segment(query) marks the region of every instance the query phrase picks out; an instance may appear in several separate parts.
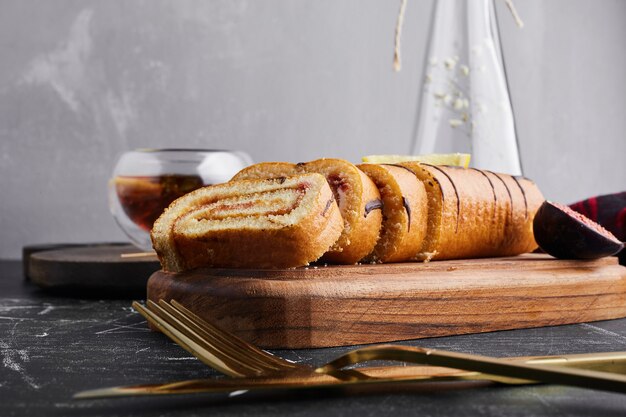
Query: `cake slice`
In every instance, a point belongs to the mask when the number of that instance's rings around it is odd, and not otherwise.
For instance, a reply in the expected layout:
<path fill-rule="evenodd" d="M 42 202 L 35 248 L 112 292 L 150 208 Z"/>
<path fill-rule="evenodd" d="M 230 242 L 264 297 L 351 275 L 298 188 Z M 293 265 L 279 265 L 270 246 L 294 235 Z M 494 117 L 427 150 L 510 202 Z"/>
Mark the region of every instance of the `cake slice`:
<path fill-rule="evenodd" d="M 356 166 L 367 174 L 378 187 L 383 204 L 382 214 L 383 214 L 382 226 L 379 239 L 373 251 L 364 260 L 371 262 L 400 262 L 414 260 L 420 253 L 427 229 L 427 197 L 424 185 L 411 171 L 404 167 L 399 166 L 376 164 L 361 164 Z"/>
<path fill-rule="evenodd" d="M 428 225 L 426 238 L 422 247 L 420 258 L 425 260 L 438 259 L 455 259 L 515 255 L 532 251 L 537 248 L 532 231 L 532 222 L 534 215 L 544 199 L 536 185 L 528 179 L 469 168 L 427 165 L 416 162 L 404 162 L 399 164 L 412 170 L 425 186 L 428 197 Z"/>
<path fill-rule="evenodd" d="M 380 230 L 382 218 L 381 210 L 382 206 L 378 189 L 371 179 L 354 165 L 347 161 L 340 159 L 323 158 L 311 162 L 294 164 L 283 162 L 266 162 L 253 165 L 242 170 L 234 176 L 233 180 L 257 178 L 273 178 L 301 173 L 318 173 L 325 176 L 333 192 L 344 222 L 342 234 L 330 250 L 322 257 L 322 261 L 345 264 L 352 264 L 356 263 L 372 252 L 376 244 Z"/>
<path fill-rule="evenodd" d="M 153 245 L 165 271 L 178 272 L 201 267 L 253 268 L 286 268 L 306 265 L 322 256 L 340 236 L 343 228 L 343 221 L 333 194 L 325 178 L 319 174 L 312 173 L 286 178 L 235 181 L 201 188 L 175 200 L 156 221 L 151 232 Z"/>

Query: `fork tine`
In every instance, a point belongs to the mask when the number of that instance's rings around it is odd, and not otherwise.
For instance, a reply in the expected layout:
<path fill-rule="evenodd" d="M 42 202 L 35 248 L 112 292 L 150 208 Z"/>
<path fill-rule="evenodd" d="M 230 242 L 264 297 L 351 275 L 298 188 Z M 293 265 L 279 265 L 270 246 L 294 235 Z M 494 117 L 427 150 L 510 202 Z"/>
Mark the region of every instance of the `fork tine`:
<path fill-rule="evenodd" d="M 210 346 L 215 350 L 229 359 L 246 366 L 256 375 L 270 372 L 274 372 L 284 369 L 269 362 L 267 360 L 259 359 L 255 355 L 251 355 L 246 351 L 238 347 L 225 342 L 219 337 L 221 333 L 207 331 L 207 322 L 204 327 L 198 320 L 202 320 L 195 316 L 191 317 L 187 315 L 185 311 L 178 310 L 177 308 L 163 300 L 159 300 L 159 306 L 165 310 L 194 332 L 199 341 Z"/>
<path fill-rule="evenodd" d="M 190 353 L 195 356 L 207 365 L 226 375 L 233 377 L 242 377 L 247 375 L 232 366 L 197 343 L 152 311 L 135 301 L 132 305 L 134 309 L 140 313 L 145 319 L 178 344 Z"/>
<path fill-rule="evenodd" d="M 193 322 L 191 327 L 171 313 L 172 308 L 168 307 L 165 308 L 149 300 L 147 304 L 149 308 L 163 319 L 190 338 L 205 349 L 241 373 L 246 376 L 255 376 L 263 373 L 265 369 L 261 366 L 253 364 L 246 360 L 242 360 L 227 347 L 222 345 L 213 338 L 205 338 L 204 335 L 200 334 L 193 329 Z M 189 321 L 185 318 L 184 320 Z"/>
<path fill-rule="evenodd" d="M 145 317 L 160 329 L 166 335 L 204 363 L 227 375 L 235 377 L 247 377 L 260 375 L 264 371 L 259 367 L 254 367 L 242 362 L 226 353 L 221 349 L 209 343 L 152 301 L 147 301 L 147 309 L 138 304 L 134 306 L 138 311 L 143 312 Z"/>
<path fill-rule="evenodd" d="M 164 301 L 160 305 L 169 305 L 188 318 L 202 334 L 218 340 L 222 344 L 227 346 L 234 352 L 238 354 L 237 358 L 242 361 L 249 360 L 270 370 L 278 371 L 285 370 L 292 370 L 303 366 L 288 361 L 271 354 L 239 338 L 233 334 L 222 329 L 215 325 L 204 320 L 175 300 L 171 300 L 169 304 Z"/>

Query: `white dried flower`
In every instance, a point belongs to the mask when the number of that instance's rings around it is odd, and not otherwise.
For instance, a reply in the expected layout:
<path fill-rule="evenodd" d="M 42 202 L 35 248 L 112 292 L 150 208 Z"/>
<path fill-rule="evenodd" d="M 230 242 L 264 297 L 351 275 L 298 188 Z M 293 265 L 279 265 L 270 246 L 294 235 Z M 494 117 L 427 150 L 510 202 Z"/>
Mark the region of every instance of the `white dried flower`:
<path fill-rule="evenodd" d="M 460 98 L 456 98 L 453 104 L 453 106 L 455 110 L 459 110 L 463 109 L 464 105 L 464 100 Z"/>
<path fill-rule="evenodd" d="M 451 105 L 452 101 L 452 96 L 451 96 L 448 94 L 446 94 L 443 99 L 444 103 L 447 105 Z"/>
<path fill-rule="evenodd" d="M 431 83 L 433 79 L 431 74 L 426 74 L 425 79 L 425 83 Z"/>
<path fill-rule="evenodd" d="M 469 108 L 469 101 L 466 97 L 464 100 L 463 98 L 463 107 L 465 108 Z"/>
<path fill-rule="evenodd" d="M 436 99 L 441 100 L 445 99 L 446 93 L 436 92 L 432 94 Z"/>
<path fill-rule="evenodd" d="M 451 119 L 449 120 L 449 124 L 452 128 L 456 128 L 462 125 L 463 125 L 464 122 L 462 120 L 456 119 Z"/>
<path fill-rule="evenodd" d="M 444 60 L 444 65 L 446 69 L 450 70 L 454 68 L 456 66 L 457 62 L 454 58 L 448 58 Z"/>
<path fill-rule="evenodd" d="M 464 65 L 460 65 L 460 73 L 464 76 L 468 76 L 470 71 L 468 66 L 463 64 Z"/>

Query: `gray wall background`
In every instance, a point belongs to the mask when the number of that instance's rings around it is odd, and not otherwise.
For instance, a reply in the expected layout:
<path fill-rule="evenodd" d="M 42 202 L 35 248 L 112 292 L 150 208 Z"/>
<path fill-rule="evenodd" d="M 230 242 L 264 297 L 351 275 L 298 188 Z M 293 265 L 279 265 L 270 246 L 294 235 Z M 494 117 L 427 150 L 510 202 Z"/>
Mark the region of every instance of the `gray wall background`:
<path fill-rule="evenodd" d="M 125 150 L 141 147 L 196 147 L 241 149 L 249 152 L 255 161 L 274 160 L 304 161 L 324 156 L 341 157 L 356 162 L 365 154 L 410 152 L 433 0 L 409 0 L 403 34 L 403 69 L 399 74 L 392 71 L 393 36 L 399 1 L 367 0 L 170 0 L 56 0 L 0 0 L 0 258 L 19 258 L 23 244 L 125 240 L 107 211 L 106 184 L 117 155 Z M 626 1 L 614 0 L 517 0 L 517 8 L 527 26 L 519 31 L 501 1 L 497 5 L 525 175 L 536 180 L 549 199 L 568 203 L 596 194 L 626 190 Z"/>

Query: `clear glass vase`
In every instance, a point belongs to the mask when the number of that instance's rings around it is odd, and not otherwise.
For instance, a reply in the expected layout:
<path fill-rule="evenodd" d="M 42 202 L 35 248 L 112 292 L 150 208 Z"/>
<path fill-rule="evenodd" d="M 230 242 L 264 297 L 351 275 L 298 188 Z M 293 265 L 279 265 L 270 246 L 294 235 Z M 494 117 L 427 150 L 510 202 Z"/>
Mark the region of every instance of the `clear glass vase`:
<path fill-rule="evenodd" d="M 472 153 L 472 167 L 517 175 L 522 173 L 514 120 L 502 55 L 493 0 L 436 0 L 429 42 L 429 47 L 424 66 L 424 77 L 413 153 Z"/>

